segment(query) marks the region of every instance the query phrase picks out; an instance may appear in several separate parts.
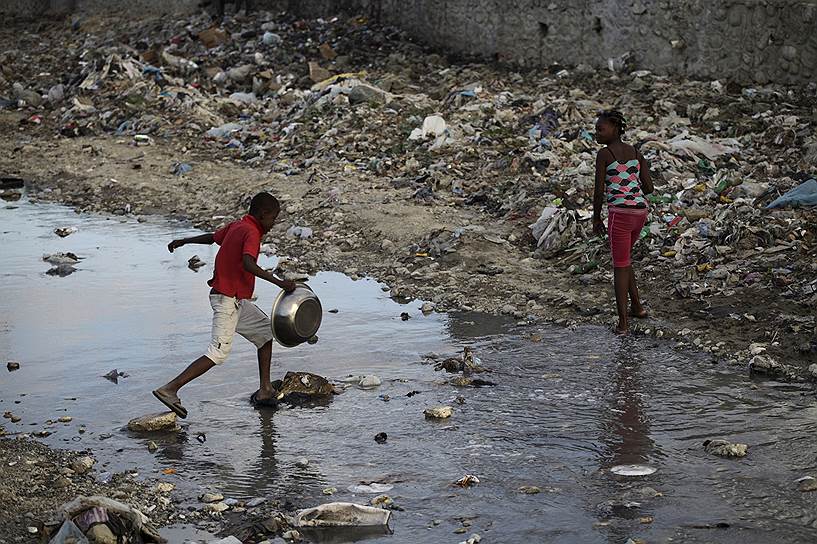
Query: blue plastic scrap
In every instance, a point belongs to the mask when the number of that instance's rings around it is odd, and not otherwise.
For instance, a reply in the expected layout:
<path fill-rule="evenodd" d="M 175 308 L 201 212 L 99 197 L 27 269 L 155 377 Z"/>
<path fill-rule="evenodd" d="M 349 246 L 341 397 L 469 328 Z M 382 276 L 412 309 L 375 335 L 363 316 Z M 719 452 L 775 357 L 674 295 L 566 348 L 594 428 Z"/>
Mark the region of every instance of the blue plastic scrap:
<path fill-rule="evenodd" d="M 790 190 L 766 206 L 767 209 L 777 208 L 789 206 L 794 207 L 802 207 L 817 206 L 817 180 L 811 179 Z"/>

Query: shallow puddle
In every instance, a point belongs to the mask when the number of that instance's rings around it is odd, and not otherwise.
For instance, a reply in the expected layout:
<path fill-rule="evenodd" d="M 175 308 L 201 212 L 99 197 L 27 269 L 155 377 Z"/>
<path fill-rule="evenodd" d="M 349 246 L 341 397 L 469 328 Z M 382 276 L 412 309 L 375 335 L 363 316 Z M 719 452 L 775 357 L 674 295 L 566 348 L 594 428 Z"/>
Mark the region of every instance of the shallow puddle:
<path fill-rule="evenodd" d="M 122 429 L 130 418 L 163 409 L 149 393 L 203 352 L 209 340 L 210 310 L 206 292 L 216 247 L 188 246 L 171 255 L 165 248 L 169 240 L 195 232 L 180 224 L 78 215 L 63 207 L 22 202 L 0 209 L 3 291 L 0 301 L 0 358 L 21 362 L 21 369 L 0 377 L 0 409 L 14 411 L 23 421 L 5 425 L 10 432 L 53 431 L 44 441 L 57 447 L 92 448 L 108 472 L 136 468 L 142 476 L 170 480 L 192 496 L 205 488 L 238 499 L 266 496 L 304 507 L 332 501 L 367 502 L 376 495 L 349 490 L 357 484 L 375 482 L 392 486 L 387 493 L 403 509 L 393 514 L 394 535 L 372 538 L 368 542 L 459 542 L 476 532 L 489 542 L 624 543 L 629 537 L 654 542 L 810 542 L 817 534 L 817 509 L 810 494 L 797 491 L 796 478 L 817 474 L 816 403 L 810 388 L 747 380 L 738 370 L 672 350 L 668 344 L 641 338 L 620 339 L 599 328 L 518 327 L 502 319 L 475 314 L 421 315 L 418 302 L 398 305 L 372 280 L 353 281 L 337 273 L 321 273 L 309 281 L 327 309 L 317 345 L 273 350 L 273 378 L 292 370 L 310 371 L 338 381 L 349 375 L 376 374 L 384 383 L 373 391 L 351 388 L 324 407 L 256 411 L 247 400 L 258 385 L 255 349 L 239 338 L 228 361 L 181 391 L 190 414 L 179 434 L 145 438 Z M 453 387 L 422 358 L 428 351 L 452 355 L 469 345 L 492 372 L 479 376 L 499 385 L 477 389 Z M 42 254 L 68 250 L 84 258 L 70 277 L 47 276 Z M 737 460 L 717 458 L 703 451 L 703 440 L 720 437 L 749 444 L 749 456 Z M 444 421 L 426 421 L 422 410 L 441 403 L 454 406 L 454 416 Z M 642 477 L 617 476 L 608 469 L 629 464 L 646 465 L 658 470 Z M 277 292 L 273 286 L 258 282 L 258 305 L 267 311 Z M 452 484 L 466 474 L 476 475 L 481 483 L 466 489 Z M 195 273 L 186 266 L 194 253 L 209 264 Z M 102 377 L 114 368 L 129 375 L 114 383 Z M 59 239 L 55 227 L 78 226 L 78 232 Z M 69 424 L 44 425 L 64 414 L 74 417 Z M 146 451 L 149 438 L 160 446 L 155 455 Z M 373 439 L 381 431 L 389 436 L 383 445 Z M 527 495 L 519 489 L 536 486 L 541 492 Z M 339 490 L 329 498 L 321 492 L 330 486 Z"/>

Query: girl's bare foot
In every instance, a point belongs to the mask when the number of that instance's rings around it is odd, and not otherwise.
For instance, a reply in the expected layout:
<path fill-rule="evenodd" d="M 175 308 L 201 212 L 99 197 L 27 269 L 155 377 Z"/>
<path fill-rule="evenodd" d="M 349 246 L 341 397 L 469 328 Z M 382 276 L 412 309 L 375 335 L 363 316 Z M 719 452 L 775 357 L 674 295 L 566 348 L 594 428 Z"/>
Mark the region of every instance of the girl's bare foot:
<path fill-rule="evenodd" d="M 633 317 L 639 319 L 643 319 L 648 317 L 649 315 L 648 311 L 642 307 L 638 309 L 632 308 L 630 314 Z"/>

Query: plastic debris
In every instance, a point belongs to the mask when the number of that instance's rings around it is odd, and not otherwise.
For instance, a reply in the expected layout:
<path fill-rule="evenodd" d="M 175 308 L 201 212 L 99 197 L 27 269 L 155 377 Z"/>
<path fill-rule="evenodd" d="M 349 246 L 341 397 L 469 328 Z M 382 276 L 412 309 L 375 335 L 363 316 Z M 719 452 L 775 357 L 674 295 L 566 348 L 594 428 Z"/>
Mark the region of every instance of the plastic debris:
<path fill-rule="evenodd" d="M 610 472 L 617 475 L 630 477 L 645 476 L 650 475 L 656 472 L 656 468 L 644 465 L 630 464 L 632 465 L 618 465 L 611 468 Z"/>
<path fill-rule="evenodd" d="M 796 207 L 817 206 L 817 180 L 811 179 L 790 190 L 767 205 L 767 208 Z"/>
<path fill-rule="evenodd" d="M 388 510 L 350 503 L 337 502 L 320 505 L 320 506 L 299 511 L 295 519 L 295 526 L 300 527 L 349 527 L 372 526 L 388 526 L 392 513 Z"/>

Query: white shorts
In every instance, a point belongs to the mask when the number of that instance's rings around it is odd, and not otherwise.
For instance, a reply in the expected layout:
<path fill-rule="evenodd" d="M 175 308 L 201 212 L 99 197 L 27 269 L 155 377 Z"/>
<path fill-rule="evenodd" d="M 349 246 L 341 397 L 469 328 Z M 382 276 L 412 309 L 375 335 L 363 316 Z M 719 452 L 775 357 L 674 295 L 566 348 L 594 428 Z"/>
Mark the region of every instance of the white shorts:
<path fill-rule="evenodd" d="M 232 347 L 233 338 L 236 332 L 259 348 L 260 348 L 273 339 L 270 318 L 251 301 L 218 294 L 210 294 L 210 300 L 213 310 L 212 335 L 210 344 L 205 355 L 217 365 L 221 364 L 227 359 Z"/>

